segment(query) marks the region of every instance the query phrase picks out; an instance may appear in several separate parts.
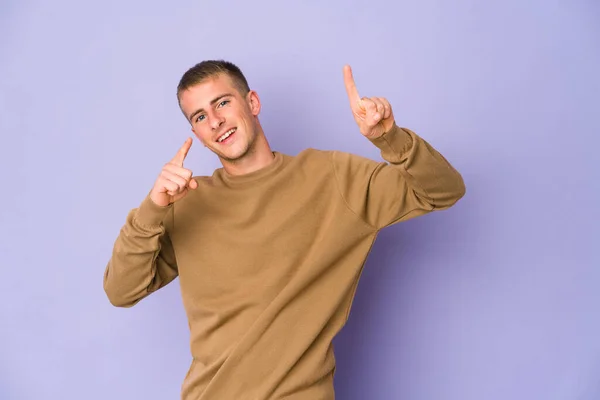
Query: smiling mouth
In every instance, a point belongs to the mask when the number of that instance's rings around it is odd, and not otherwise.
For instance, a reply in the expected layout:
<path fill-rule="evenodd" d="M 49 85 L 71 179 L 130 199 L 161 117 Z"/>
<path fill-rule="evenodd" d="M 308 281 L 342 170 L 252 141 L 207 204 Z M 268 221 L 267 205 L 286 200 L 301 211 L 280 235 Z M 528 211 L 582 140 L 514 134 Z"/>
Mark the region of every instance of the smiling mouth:
<path fill-rule="evenodd" d="M 218 138 L 217 137 L 217 142 L 221 143 L 230 137 L 237 129 L 238 128 L 231 128 Z"/>

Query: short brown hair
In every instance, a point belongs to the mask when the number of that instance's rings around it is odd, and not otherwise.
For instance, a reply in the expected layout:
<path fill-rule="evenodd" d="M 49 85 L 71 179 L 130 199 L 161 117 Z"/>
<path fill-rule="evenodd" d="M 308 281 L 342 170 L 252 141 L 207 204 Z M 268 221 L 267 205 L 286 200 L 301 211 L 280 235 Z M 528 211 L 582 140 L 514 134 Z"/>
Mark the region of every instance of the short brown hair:
<path fill-rule="evenodd" d="M 177 87 L 177 97 L 179 102 L 181 93 L 209 78 L 214 77 L 220 74 L 226 74 L 231 78 L 235 86 L 242 95 L 246 95 L 250 91 L 248 83 L 240 68 L 228 61 L 222 60 L 205 60 L 188 69 L 183 75 Z"/>

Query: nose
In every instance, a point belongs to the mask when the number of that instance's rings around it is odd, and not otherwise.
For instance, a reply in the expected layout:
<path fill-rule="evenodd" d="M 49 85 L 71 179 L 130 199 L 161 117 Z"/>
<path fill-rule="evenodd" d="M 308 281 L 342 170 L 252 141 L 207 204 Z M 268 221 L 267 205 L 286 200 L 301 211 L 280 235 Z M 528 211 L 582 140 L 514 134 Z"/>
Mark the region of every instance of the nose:
<path fill-rule="evenodd" d="M 213 130 L 217 130 L 224 122 L 224 118 L 217 113 L 214 113 L 211 117 L 211 126 Z"/>

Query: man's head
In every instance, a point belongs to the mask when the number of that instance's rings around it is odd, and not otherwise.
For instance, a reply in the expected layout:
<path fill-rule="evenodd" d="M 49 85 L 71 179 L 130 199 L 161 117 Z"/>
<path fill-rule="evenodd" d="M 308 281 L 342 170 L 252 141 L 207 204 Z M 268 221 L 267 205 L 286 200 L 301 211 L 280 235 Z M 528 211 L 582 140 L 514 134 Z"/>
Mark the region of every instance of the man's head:
<path fill-rule="evenodd" d="M 216 76 L 222 74 L 229 76 L 239 93 L 244 96 L 250 91 L 248 83 L 241 70 L 237 66 L 230 62 L 222 60 L 206 60 L 197 64 L 188 70 L 182 77 L 177 88 L 177 96 L 180 103 L 181 101 L 181 94 L 186 90 L 208 79 Z"/>
<path fill-rule="evenodd" d="M 189 69 L 182 77 L 177 88 L 177 95 L 180 108 L 190 124 L 194 133 L 203 144 L 220 157 L 223 162 L 236 162 L 255 152 L 256 139 L 263 135 L 258 119 L 258 115 L 260 111 L 260 101 L 256 92 L 250 90 L 246 79 L 238 67 L 229 62 L 220 60 L 208 60 L 200 63 Z"/>

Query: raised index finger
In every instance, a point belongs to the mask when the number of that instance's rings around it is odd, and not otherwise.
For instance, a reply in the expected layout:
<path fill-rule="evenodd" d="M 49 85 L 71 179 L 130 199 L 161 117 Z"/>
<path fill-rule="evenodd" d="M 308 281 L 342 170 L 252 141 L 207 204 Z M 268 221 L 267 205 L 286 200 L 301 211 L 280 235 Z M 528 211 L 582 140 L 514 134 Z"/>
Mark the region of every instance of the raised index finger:
<path fill-rule="evenodd" d="M 173 163 L 179 166 L 183 166 L 183 163 L 192 144 L 192 140 L 191 138 L 187 138 L 182 147 L 180 148 L 175 156 L 171 161 Z"/>
<path fill-rule="evenodd" d="M 352 107 L 360 106 L 360 97 L 354 81 L 351 68 L 349 65 L 344 65 L 344 81 L 347 93 Z"/>

